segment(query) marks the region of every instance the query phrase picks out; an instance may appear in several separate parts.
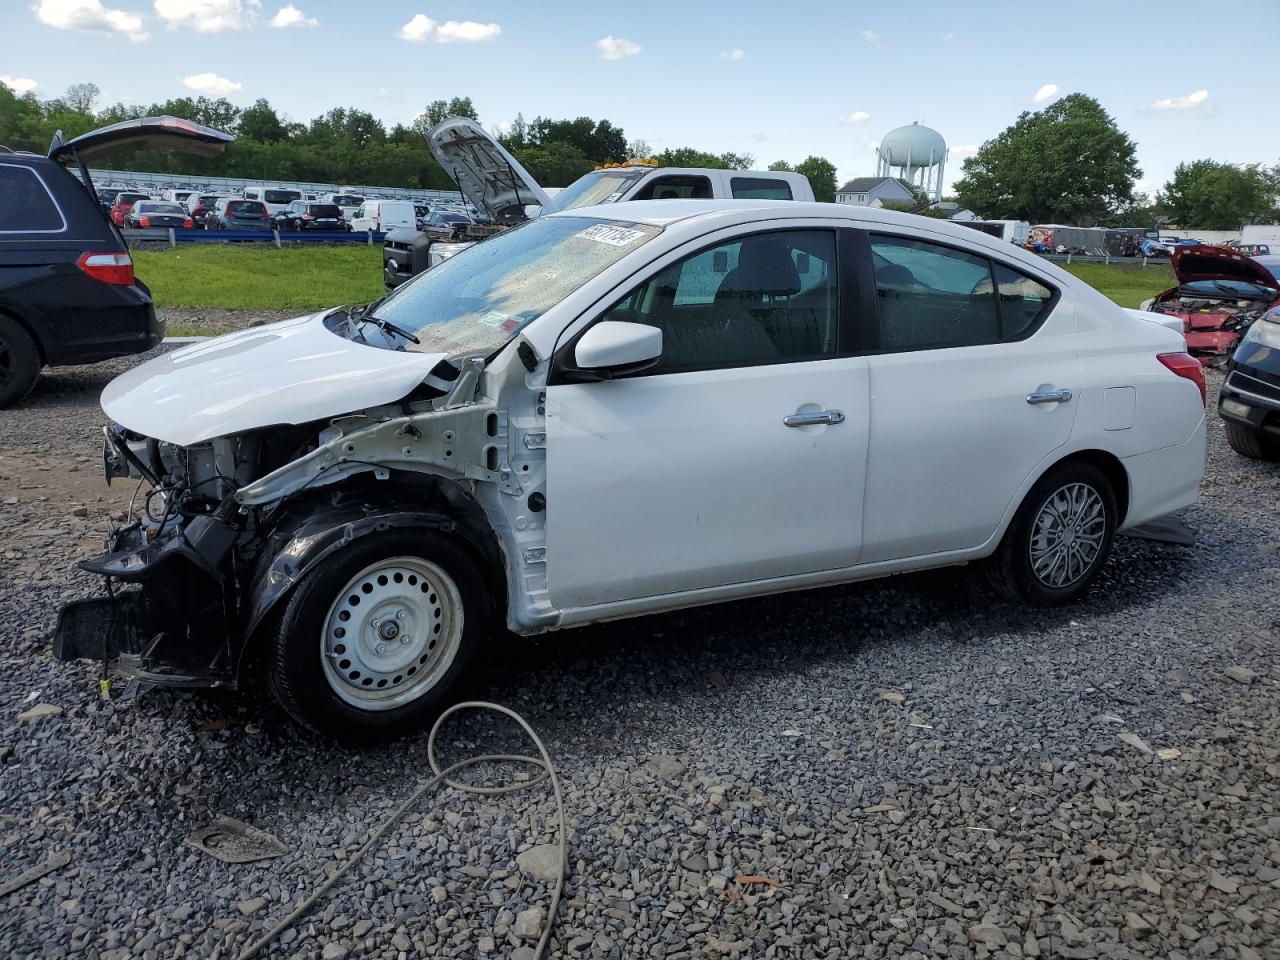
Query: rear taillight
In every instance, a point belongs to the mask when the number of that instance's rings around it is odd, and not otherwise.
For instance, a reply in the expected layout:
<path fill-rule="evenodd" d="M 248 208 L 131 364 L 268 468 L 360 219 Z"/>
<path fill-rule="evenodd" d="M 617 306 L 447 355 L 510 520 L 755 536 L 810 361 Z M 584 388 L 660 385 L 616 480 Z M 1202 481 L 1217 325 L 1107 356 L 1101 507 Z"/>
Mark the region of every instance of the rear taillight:
<path fill-rule="evenodd" d="M 128 252 L 114 252 L 112 253 L 85 253 L 77 261 L 77 266 L 90 277 L 105 283 L 117 285 L 132 285 L 135 279 L 133 262 Z"/>
<path fill-rule="evenodd" d="M 192 228 L 193 224 L 192 219 L 184 219 L 183 226 L 188 229 Z"/>
<path fill-rule="evenodd" d="M 1167 368 L 1176 375 L 1192 381 L 1199 390 L 1203 404 L 1207 403 L 1206 390 L 1206 383 L 1202 366 L 1198 359 L 1184 352 L 1157 354 L 1157 359 Z"/>
<path fill-rule="evenodd" d="M 139 223 L 142 228 L 149 228 L 151 224 L 150 218 L 146 217 L 139 218 Z"/>

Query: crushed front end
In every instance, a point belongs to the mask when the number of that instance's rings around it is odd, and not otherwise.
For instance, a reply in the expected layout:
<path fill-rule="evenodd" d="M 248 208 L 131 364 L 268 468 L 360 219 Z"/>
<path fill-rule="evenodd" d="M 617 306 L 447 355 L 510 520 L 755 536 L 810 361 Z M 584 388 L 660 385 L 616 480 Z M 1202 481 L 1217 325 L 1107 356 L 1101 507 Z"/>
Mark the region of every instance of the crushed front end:
<path fill-rule="evenodd" d="M 104 577 L 106 596 L 71 603 L 61 609 L 53 644 L 54 656 L 63 660 L 93 659 L 113 663 L 117 672 L 159 684 L 214 686 L 233 683 L 236 654 L 232 644 L 239 635 L 239 568 L 251 554 L 254 517 L 241 513 L 231 494 L 254 473 L 259 444 L 254 436 L 221 440 L 182 449 L 111 426 L 104 429 L 104 465 L 107 479 L 136 479 L 139 485 L 124 523 L 109 533 L 104 554 L 81 563 L 81 569 Z"/>

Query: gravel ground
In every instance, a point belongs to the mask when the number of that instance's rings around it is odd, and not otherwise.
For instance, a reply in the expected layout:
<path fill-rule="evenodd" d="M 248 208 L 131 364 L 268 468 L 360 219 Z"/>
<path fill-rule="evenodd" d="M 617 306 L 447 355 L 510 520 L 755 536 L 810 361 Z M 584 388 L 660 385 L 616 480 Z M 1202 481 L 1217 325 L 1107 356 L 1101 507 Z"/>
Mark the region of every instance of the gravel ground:
<path fill-rule="evenodd" d="M 571 824 L 570 875 L 550 955 L 574 957 L 1043 957 L 1280 958 L 1280 607 L 1280 470 L 1241 459 L 1227 449 L 1215 416 L 1202 501 L 1185 516 L 1200 532 L 1192 550 L 1125 538 L 1088 600 L 1057 611 L 1034 611 L 993 603 L 963 570 L 765 599 L 501 644 L 469 692 L 516 708 L 541 732 L 562 776 Z M 0 954 L 6 957 L 228 957 L 281 916 L 420 782 L 426 768 L 424 737 L 358 753 L 341 749 L 296 729 L 259 694 L 119 691 L 110 705 L 97 699 L 94 669 L 52 662 L 48 642 L 59 604 L 99 589 L 71 565 L 96 551 L 106 521 L 130 491 L 103 486 L 98 469 L 96 394 L 124 362 L 47 374 L 24 408 L 0 413 L 0 648 L 6 682 L 0 688 L 0 882 L 62 851 L 71 862 L 2 900 Z M 515 864 L 520 852 L 553 839 L 553 806 L 542 788 L 492 800 L 436 792 L 268 953 L 285 958 L 528 957 L 550 887 Z M 183 844 L 185 836 L 223 814 L 272 832 L 289 850 L 281 858 L 233 867 Z M 497 721 L 459 718 L 446 740 L 448 753 L 528 749 Z M 40 702 L 60 708 L 56 716 L 21 724 L 16 716 Z"/>

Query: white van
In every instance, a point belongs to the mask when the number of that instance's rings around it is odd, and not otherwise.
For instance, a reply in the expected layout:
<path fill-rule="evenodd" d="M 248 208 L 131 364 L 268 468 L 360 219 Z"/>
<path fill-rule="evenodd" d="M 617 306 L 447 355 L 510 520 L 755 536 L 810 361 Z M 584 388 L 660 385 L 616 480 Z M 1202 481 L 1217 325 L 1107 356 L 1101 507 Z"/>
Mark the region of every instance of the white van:
<path fill-rule="evenodd" d="M 403 200 L 365 200 L 351 217 L 350 222 L 351 229 L 356 232 L 375 231 L 381 232 L 401 228 L 415 230 L 417 226 L 414 203 Z"/>
<path fill-rule="evenodd" d="M 259 201 L 266 205 L 269 217 L 273 217 L 291 202 L 302 199 L 302 192 L 297 190 L 280 188 L 246 187 L 243 192 L 243 199 Z"/>
<path fill-rule="evenodd" d="M 176 203 L 185 206 L 190 197 L 198 191 L 186 189 L 165 189 L 160 199 Z"/>

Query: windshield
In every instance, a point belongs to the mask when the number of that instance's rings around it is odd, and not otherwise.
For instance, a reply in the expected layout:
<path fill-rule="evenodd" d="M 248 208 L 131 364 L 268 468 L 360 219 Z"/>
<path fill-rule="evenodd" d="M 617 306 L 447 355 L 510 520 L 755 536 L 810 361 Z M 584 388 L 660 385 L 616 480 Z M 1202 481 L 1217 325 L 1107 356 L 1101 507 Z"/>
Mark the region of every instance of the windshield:
<path fill-rule="evenodd" d="M 616 169 L 605 172 L 587 173 L 555 196 L 553 201 L 557 210 L 564 210 L 616 201 L 628 189 L 640 180 L 647 171 L 638 169 Z"/>
<path fill-rule="evenodd" d="M 266 202 L 274 204 L 286 204 L 302 198 L 300 191 L 282 190 L 264 190 L 263 198 Z"/>
<path fill-rule="evenodd" d="M 1180 293 L 1189 294 L 1215 296 L 1220 297 L 1224 294 L 1244 298 L 1255 298 L 1266 294 L 1266 288 L 1261 284 L 1243 280 L 1231 279 L 1207 279 L 1187 282 L 1180 286 Z"/>
<path fill-rule="evenodd" d="M 336 205 L 326 204 L 311 204 L 308 209 L 311 216 L 318 218 L 325 218 L 336 219 L 339 215 L 340 211 Z"/>
<path fill-rule="evenodd" d="M 415 334 L 422 342 L 407 348 L 418 352 L 442 352 L 450 356 L 488 354 L 512 340 L 519 330 L 613 263 L 632 252 L 661 231 L 654 226 L 589 218 L 556 216 L 532 221 L 493 237 L 445 261 L 400 287 L 374 311 L 375 315 Z"/>
<path fill-rule="evenodd" d="M 227 213 L 242 216 L 254 217 L 255 216 L 262 217 L 265 213 L 265 209 L 262 204 L 256 201 L 239 200 L 229 202 L 225 208 Z"/>
<path fill-rule="evenodd" d="M 356 195 L 346 195 L 341 194 L 332 196 L 332 202 L 341 206 L 358 206 L 364 202 L 364 197 Z"/>

